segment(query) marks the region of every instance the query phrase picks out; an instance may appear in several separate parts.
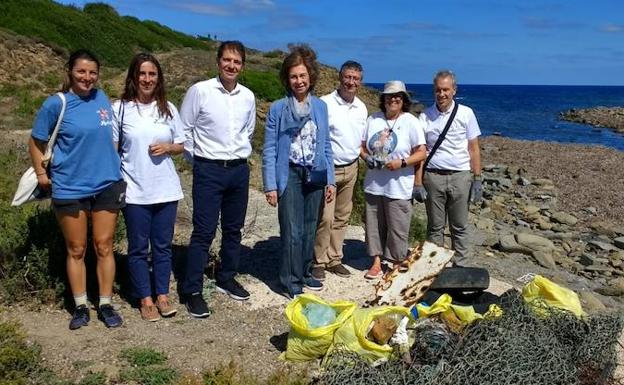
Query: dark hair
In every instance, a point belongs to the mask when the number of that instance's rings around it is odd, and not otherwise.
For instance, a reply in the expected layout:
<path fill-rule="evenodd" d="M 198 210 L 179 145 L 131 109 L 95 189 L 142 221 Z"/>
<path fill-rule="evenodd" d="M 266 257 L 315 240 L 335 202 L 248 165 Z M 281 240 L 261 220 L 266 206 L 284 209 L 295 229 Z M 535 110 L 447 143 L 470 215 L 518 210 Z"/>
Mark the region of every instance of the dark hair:
<path fill-rule="evenodd" d="M 143 63 L 148 62 L 153 63 L 157 70 L 158 74 L 158 78 L 153 97 L 157 102 L 160 117 L 165 117 L 172 118 L 173 116 L 171 112 L 166 98 L 165 83 L 164 75 L 159 62 L 152 54 L 146 53 L 139 53 L 134 56 L 130 64 L 125 81 L 125 87 L 121 97 L 122 101 L 134 101 L 138 96 L 138 85 L 140 73 L 140 68 Z"/>
<path fill-rule="evenodd" d="M 341 67 L 339 71 L 339 76 L 342 76 L 343 72 L 348 69 L 354 70 L 359 72 L 363 72 L 363 69 L 361 64 L 357 62 L 352 60 L 347 60 L 349 61 L 344 62 Z"/>
<path fill-rule="evenodd" d="M 289 72 L 291 68 L 302 64 L 305 66 L 308 72 L 310 80 L 310 86 L 309 93 L 313 90 L 318 78 L 320 70 L 319 69 L 319 65 L 316 59 L 316 53 L 306 44 L 299 45 L 295 45 L 289 46 L 290 53 L 286 56 L 280 70 L 280 80 L 287 91 L 290 92 L 289 81 Z"/>
<path fill-rule="evenodd" d="M 402 100 L 403 100 L 402 111 L 404 112 L 408 112 L 410 111 L 412 102 L 411 101 L 407 94 L 403 92 L 401 92 Z M 385 102 L 384 98 L 386 94 L 381 93 L 379 99 L 379 107 L 384 114 L 386 113 Z"/>
<path fill-rule="evenodd" d="M 245 54 L 245 47 L 241 42 L 236 40 L 226 41 L 222 42 L 218 48 L 217 55 L 217 60 L 221 59 L 225 50 L 231 50 L 239 53 L 241 58 L 244 65 L 246 57 Z"/>
<path fill-rule="evenodd" d="M 100 62 L 96 56 L 93 53 L 86 49 L 78 49 L 70 54 L 68 61 L 65 65 L 66 70 L 63 83 L 61 90 L 63 92 L 68 92 L 72 85 L 72 80 L 71 73 L 78 60 L 83 59 L 89 61 L 95 62 L 97 67 L 98 73 L 100 68 Z"/>

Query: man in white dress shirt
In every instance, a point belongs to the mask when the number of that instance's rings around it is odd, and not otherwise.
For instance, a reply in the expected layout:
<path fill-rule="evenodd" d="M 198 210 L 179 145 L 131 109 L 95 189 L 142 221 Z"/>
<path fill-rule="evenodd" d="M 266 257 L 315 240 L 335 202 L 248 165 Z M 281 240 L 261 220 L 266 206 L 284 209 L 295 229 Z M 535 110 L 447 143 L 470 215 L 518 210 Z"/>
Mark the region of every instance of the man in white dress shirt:
<path fill-rule="evenodd" d="M 245 63 L 245 48 L 239 41 L 226 41 L 221 44 L 217 52 L 218 76 L 195 84 L 188 90 L 180 110 L 180 117 L 186 135 L 185 154 L 193 159 L 193 230 L 185 262 L 184 276 L 180 284 L 180 296 L 192 316 L 199 318 L 209 317 L 210 312 L 202 295 L 203 283 L 203 274 L 220 215 L 222 239 L 221 250 L 221 268 L 216 275 L 217 290 L 237 300 L 247 300 L 250 294 L 235 280 L 240 258 L 241 230 L 244 224 L 248 200 L 249 170 L 247 159 L 251 153 L 251 139 L 254 131 L 256 114 L 254 94 L 236 81 Z"/>
<path fill-rule="evenodd" d="M 358 160 L 361 144 L 361 140 L 365 127 L 368 114 L 366 106 L 356 95 L 362 80 L 362 66 L 354 61 L 347 61 L 341 67 L 339 74 L 339 88 L 331 93 L 320 98 L 328 105 L 329 129 L 334 161 L 336 186 L 336 198 L 330 202 L 324 204 L 322 214 L 317 228 L 314 251 L 314 262 L 311 273 L 314 279 L 324 280 L 326 271 L 345 277 L 350 275 L 349 270 L 342 264 L 343 250 L 343 243 L 346 229 L 352 210 L 352 196 L 358 173 Z"/>
<path fill-rule="evenodd" d="M 423 174 L 422 166 L 417 172 L 413 194 L 414 200 L 425 201 L 427 214 L 427 239 L 439 245 L 444 245 L 444 230 L 447 217 L 451 235 L 452 247 L 455 251 L 454 265 L 468 265 L 470 235 L 468 229 L 468 214 L 469 202 L 478 203 L 482 197 L 481 163 L 478 137 L 481 133 L 476 117 L 471 108 L 457 103 L 457 111 L 446 135 L 437 150 L 430 159 Z M 446 70 L 436 73 L 433 82 L 435 104 L 425 111 L 427 123 L 425 135 L 428 154 L 439 138 L 456 105 L 454 98 L 457 90 L 455 75 L 451 71 Z"/>

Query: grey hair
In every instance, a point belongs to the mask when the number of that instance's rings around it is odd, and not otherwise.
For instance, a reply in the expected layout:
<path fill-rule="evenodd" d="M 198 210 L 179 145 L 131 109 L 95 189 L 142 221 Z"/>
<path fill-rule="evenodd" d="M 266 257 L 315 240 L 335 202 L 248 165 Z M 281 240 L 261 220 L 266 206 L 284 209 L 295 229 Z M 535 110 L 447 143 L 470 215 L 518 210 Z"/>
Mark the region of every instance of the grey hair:
<path fill-rule="evenodd" d="M 361 64 L 357 62 L 352 60 L 349 60 L 342 64 L 342 65 L 339 71 L 339 75 L 342 76 L 343 72 L 348 69 L 354 70 L 358 72 L 363 72 L 363 68 Z"/>
<path fill-rule="evenodd" d="M 453 88 L 457 88 L 457 83 L 455 73 L 450 70 L 444 69 L 446 70 L 441 70 L 437 72 L 433 79 L 434 86 L 438 79 L 445 78 L 449 78 L 452 80 Z"/>

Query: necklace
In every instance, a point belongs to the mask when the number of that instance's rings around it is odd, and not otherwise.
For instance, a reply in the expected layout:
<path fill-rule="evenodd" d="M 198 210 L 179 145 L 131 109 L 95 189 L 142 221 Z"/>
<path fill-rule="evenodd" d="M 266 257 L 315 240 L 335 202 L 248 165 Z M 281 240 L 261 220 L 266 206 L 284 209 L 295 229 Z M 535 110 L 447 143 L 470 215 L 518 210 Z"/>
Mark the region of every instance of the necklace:
<path fill-rule="evenodd" d="M 395 126 L 399 119 L 401 115 L 401 113 L 399 113 L 394 120 L 392 126 L 390 126 L 389 121 L 384 114 L 384 118 L 386 123 L 387 128 L 386 130 L 388 134 L 391 134 L 393 131 Z M 392 120 L 391 118 L 390 120 Z"/>

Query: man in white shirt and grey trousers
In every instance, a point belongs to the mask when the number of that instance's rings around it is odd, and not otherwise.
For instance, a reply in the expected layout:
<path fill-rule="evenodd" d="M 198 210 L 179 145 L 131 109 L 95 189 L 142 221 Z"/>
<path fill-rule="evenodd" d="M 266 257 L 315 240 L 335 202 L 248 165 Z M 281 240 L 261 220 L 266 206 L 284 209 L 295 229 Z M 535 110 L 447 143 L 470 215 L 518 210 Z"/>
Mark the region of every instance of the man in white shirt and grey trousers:
<path fill-rule="evenodd" d="M 482 198 L 481 160 L 478 137 L 481 133 L 474 113 L 470 107 L 459 104 L 454 100 L 457 88 L 455 75 L 451 71 L 443 70 L 436 74 L 433 81 L 435 104 L 425 111 L 427 126 L 425 132 L 427 150 L 429 154 L 442 133 L 457 103 L 457 111 L 445 137 L 438 148 L 430 158 L 423 173 L 423 161 L 416 173 L 413 198 L 420 202 L 425 202 L 427 214 L 427 239 L 439 245 L 444 245 L 444 230 L 447 217 L 451 235 L 452 247 L 455 251 L 454 264 L 460 266 L 469 264 L 470 238 L 468 227 L 468 210 L 469 202 L 478 203 Z"/>
<path fill-rule="evenodd" d="M 185 155 L 193 159 L 193 229 L 180 285 L 180 297 L 191 315 L 198 318 L 208 317 L 210 312 L 202 295 L 204 270 L 221 213 L 222 242 L 220 255 L 222 268 L 216 274 L 217 290 L 237 300 L 246 300 L 250 295 L 235 279 L 239 265 L 241 244 L 241 230 L 244 224 L 248 202 L 249 170 L 247 159 L 252 151 L 251 140 L 255 126 L 256 112 L 255 97 L 251 91 L 236 81 L 245 63 L 245 49 L 242 43 L 235 41 L 226 41 L 221 44 L 217 52 L 218 76 L 195 84 L 188 90 L 180 110 L 180 116 L 186 136 Z"/>
<path fill-rule="evenodd" d="M 311 272 L 312 277 L 318 280 L 324 280 L 326 270 L 342 277 L 350 276 L 350 271 L 342 264 L 343 250 L 343 243 L 347 226 L 352 210 L 352 197 L 358 173 L 358 161 L 361 144 L 361 139 L 364 132 L 368 115 L 366 106 L 356 95 L 362 80 L 362 66 L 354 61 L 347 61 L 341 67 L 339 74 L 339 86 L 337 90 L 320 98 L 328 105 L 328 117 L 336 181 L 336 198 L 328 203 L 324 203 L 316 233 L 314 252 L 314 262 Z"/>

